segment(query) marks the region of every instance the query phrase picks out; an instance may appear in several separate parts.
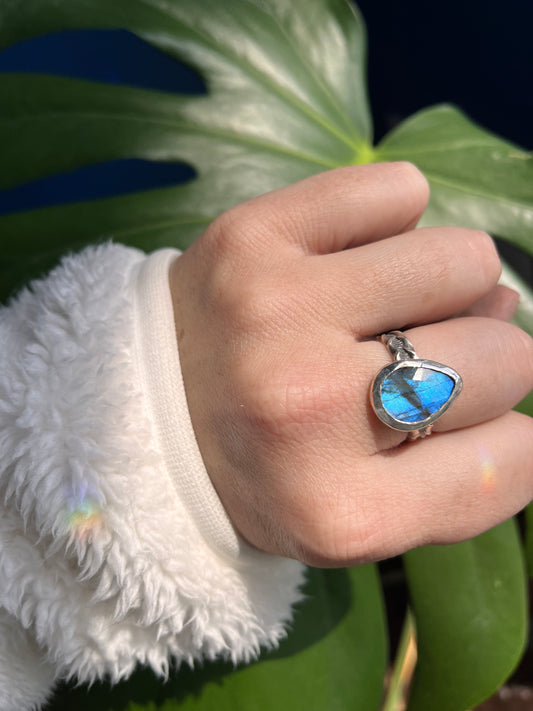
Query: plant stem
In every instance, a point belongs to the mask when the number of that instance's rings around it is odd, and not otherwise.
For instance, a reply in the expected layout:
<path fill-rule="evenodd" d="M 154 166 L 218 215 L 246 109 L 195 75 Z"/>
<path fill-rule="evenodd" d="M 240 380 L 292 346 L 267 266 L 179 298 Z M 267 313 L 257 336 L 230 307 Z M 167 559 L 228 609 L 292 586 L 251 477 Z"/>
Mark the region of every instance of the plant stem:
<path fill-rule="evenodd" d="M 417 651 L 416 646 L 414 617 L 409 609 L 405 618 L 401 636 L 396 655 L 391 677 L 382 711 L 403 711 L 406 707 L 406 693 L 412 678 L 416 662 Z"/>

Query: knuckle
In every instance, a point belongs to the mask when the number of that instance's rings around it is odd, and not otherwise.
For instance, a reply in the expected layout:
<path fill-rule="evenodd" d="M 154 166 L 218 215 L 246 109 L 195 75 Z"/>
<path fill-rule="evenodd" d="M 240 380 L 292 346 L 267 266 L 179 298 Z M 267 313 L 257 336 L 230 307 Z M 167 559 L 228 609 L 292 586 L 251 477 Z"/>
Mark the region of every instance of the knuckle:
<path fill-rule="evenodd" d="M 512 338 L 506 338 L 504 346 L 504 352 L 509 353 L 509 343 L 513 343 L 513 350 L 512 354 L 514 361 L 522 365 L 527 374 L 527 378 L 531 388 L 533 388 L 533 339 L 529 334 L 513 324 L 507 324 L 511 330 Z M 522 367 L 519 371 L 522 372 Z"/>
<path fill-rule="evenodd" d="M 349 390 L 337 381 L 317 373 L 312 374 L 313 365 L 307 367 L 303 366 L 289 371 L 273 372 L 269 380 L 259 389 L 261 409 L 266 421 L 274 425 L 278 434 L 285 433 L 287 437 L 296 436 L 299 442 L 306 441 L 316 435 L 319 429 L 332 427 L 341 420 L 350 406 Z"/>
<path fill-rule="evenodd" d="M 280 437 L 289 437 L 292 424 L 298 420 L 298 415 L 293 405 L 287 402 L 286 387 L 281 379 L 274 374 L 269 365 L 262 360 L 258 365 L 250 365 L 249 359 L 244 367 L 240 367 L 239 382 L 246 413 L 248 419 L 256 431 L 260 431 L 262 435 L 273 436 L 279 441 Z"/>
<path fill-rule="evenodd" d="M 464 239 L 463 230 L 453 227 L 436 230 L 432 228 L 419 230 L 420 238 L 416 247 L 408 257 L 409 263 L 408 267 L 417 282 L 412 287 L 424 289 L 424 296 L 430 298 L 435 297 L 451 284 L 455 284 L 455 276 L 457 272 L 458 262 L 461 258 L 461 252 L 458 248 L 457 242 Z M 426 294 L 425 288 L 428 281 L 431 285 L 431 291 Z M 424 265 L 424 269 L 419 268 L 420 263 Z"/>
<path fill-rule="evenodd" d="M 337 505 L 334 509 L 321 498 L 308 507 L 301 515 L 306 517 L 304 530 L 299 530 L 297 536 L 298 544 L 305 563 L 319 567 L 344 567 L 374 561 L 382 557 L 387 548 L 384 524 L 370 513 L 364 514 L 351 508 L 349 502 L 339 494 L 336 501 Z"/>
<path fill-rule="evenodd" d="M 255 346 L 255 356 L 248 353 L 241 360 L 238 375 L 236 379 L 240 401 L 244 404 L 246 413 L 255 430 L 268 437 L 275 437 L 278 443 L 284 442 L 292 447 L 296 446 L 306 451 L 313 450 L 318 439 L 325 431 L 342 423 L 351 407 L 353 395 L 341 376 L 334 377 L 328 370 L 321 370 L 320 359 L 303 360 L 299 354 L 287 357 L 285 350 L 268 358 L 260 343 Z M 316 469 L 316 463 L 309 462 Z"/>
<path fill-rule="evenodd" d="M 277 395 L 276 388 L 265 373 L 267 365 L 260 353 L 252 355 L 247 348 L 246 353 L 235 357 L 233 367 L 233 384 L 235 398 L 249 429 L 251 428 L 254 434 L 268 432 L 278 433 L 281 407 Z"/>
<path fill-rule="evenodd" d="M 276 292 L 267 278 L 255 273 L 254 262 L 237 232 L 223 222 L 221 225 L 214 225 L 204 246 L 203 262 L 206 273 L 202 289 L 202 299 L 207 308 L 219 316 L 226 325 L 226 332 L 232 332 L 234 336 L 249 336 L 256 335 L 273 323 L 274 314 L 282 308 L 278 304 L 285 296 Z"/>
<path fill-rule="evenodd" d="M 269 285 L 263 282 L 259 277 L 247 277 L 239 280 L 227 288 L 222 302 L 226 309 L 231 315 L 231 321 L 236 331 L 247 339 L 260 339 L 263 343 L 271 332 L 275 329 L 276 315 L 279 311 L 278 298 Z"/>
<path fill-rule="evenodd" d="M 269 324 L 273 315 L 288 313 L 294 291 L 286 282 L 282 284 L 272 268 L 271 260 L 267 263 L 261 254 L 264 247 L 264 240 L 256 213 L 245 205 L 239 205 L 223 213 L 211 224 L 202 237 L 202 262 L 205 268 L 206 277 L 203 286 L 203 299 L 217 310 L 233 318 L 231 324 L 244 329 L 260 324 L 263 328 Z"/>
<path fill-rule="evenodd" d="M 286 520 L 289 536 L 293 542 L 299 558 L 308 564 L 320 567 L 334 567 L 354 565 L 376 560 L 397 552 L 397 530 L 372 491 L 364 486 L 364 474 L 358 484 L 354 484 L 354 468 L 358 477 L 365 465 L 362 461 L 324 462 L 322 469 L 317 470 L 316 461 L 312 461 L 305 455 L 298 458 L 295 475 L 302 484 L 292 495 L 290 513 Z"/>
<path fill-rule="evenodd" d="M 409 183 L 412 188 L 422 193 L 429 195 L 430 190 L 428 181 L 420 169 L 413 163 L 409 161 L 398 161 L 398 162 L 391 164 L 398 173 L 402 181 Z"/>
<path fill-rule="evenodd" d="M 483 272 L 489 282 L 496 282 L 500 275 L 501 271 L 501 262 L 494 242 L 491 236 L 484 231 L 471 229 L 464 230 L 464 234 L 473 253 L 478 266 Z"/>
<path fill-rule="evenodd" d="M 260 201 L 252 200 L 231 207 L 214 220 L 206 231 L 205 240 L 212 253 L 218 259 L 226 257 L 240 264 L 247 262 L 254 253 L 260 251 L 265 239 L 265 235 L 269 222 L 268 210 Z"/>
<path fill-rule="evenodd" d="M 227 256 L 233 258 L 236 250 L 241 248 L 240 242 L 243 225 L 242 211 L 241 206 L 236 206 L 226 211 L 217 217 L 210 225 L 204 234 L 204 240 L 211 256 L 218 260 Z"/>
<path fill-rule="evenodd" d="M 281 279 L 279 274 L 260 273 L 256 270 L 241 268 L 233 262 L 224 264 L 220 263 L 214 266 L 211 282 L 206 288 L 212 291 L 211 299 L 220 313 L 227 317 L 235 333 L 247 340 L 256 341 L 263 345 L 265 351 L 273 352 L 272 344 L 280 340 L 287 343 L 291 338 L 295 344 L 297 333 L 305 333 L 310 319 L 306 300 L 299 291 L 291 271 L 285 271 Z"/>
<path fill-rule="evenodd" d="M 459 230 L 468 237 L 475 248 L 481 251 L 485 251 L 490 253 L 497 254 L 494 242 L 491 236 L 485 231 L 478 229 L 463 228 Z"/>

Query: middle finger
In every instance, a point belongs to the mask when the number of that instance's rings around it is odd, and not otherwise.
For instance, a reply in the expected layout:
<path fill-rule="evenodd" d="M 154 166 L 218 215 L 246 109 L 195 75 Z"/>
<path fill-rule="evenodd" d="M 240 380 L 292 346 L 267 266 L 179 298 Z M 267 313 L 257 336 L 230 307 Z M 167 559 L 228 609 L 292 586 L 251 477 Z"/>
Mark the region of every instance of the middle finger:
<path fill-rule="evenodd" d="M 416 230 L 381 241 L 334 254 L 312 257 L 316 289 L 327 282 L 328 289 L 321 304 L 321 316 L 339 325 L 351 324 L 353 333 L 362 338 L 389 330 L 441 320 L 462 311 L 489 292 L 496 284 L 502 268 L 492 239 L 483 232 L 457 228 L 427 228 Z"/>

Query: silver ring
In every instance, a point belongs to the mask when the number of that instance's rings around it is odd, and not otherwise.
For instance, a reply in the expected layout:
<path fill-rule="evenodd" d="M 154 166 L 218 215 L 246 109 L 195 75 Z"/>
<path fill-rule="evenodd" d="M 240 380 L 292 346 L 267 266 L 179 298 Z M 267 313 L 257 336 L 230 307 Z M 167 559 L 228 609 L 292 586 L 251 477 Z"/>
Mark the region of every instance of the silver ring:
<path fill-rule="evenodd" d="M 408 440 L 431 435 L 433 424 L 450 406 L 462 390 L 462 378 L 454 369 L 436 362 L 418 357 L 411 342 L 399 331 L 393 331 L 382 335 L 378 338 L 387 348 L 394 362 L 380 370 L 374 379 L 371 388 L 371 403 L 378 418 L 389 427 L 396 430 L 408 432 Z"/>

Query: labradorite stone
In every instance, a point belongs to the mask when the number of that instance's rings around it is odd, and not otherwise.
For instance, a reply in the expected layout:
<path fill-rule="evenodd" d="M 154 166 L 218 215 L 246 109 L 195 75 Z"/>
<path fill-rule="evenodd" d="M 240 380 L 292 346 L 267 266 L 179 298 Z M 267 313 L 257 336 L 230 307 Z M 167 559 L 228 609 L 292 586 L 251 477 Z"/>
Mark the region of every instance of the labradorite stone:
<path fill-rule="evenodd" d="M 417 367 L 406 367 L 395 370 L 390 376 L 383 381 L 381 388 L 381 400 L 386 411 L 397 420 L 407 423 L 420 422 L 439 410 L 451 396 L 455 384 L 453 379 L 447 374 L 425 367 L 419 366 Z"/>

